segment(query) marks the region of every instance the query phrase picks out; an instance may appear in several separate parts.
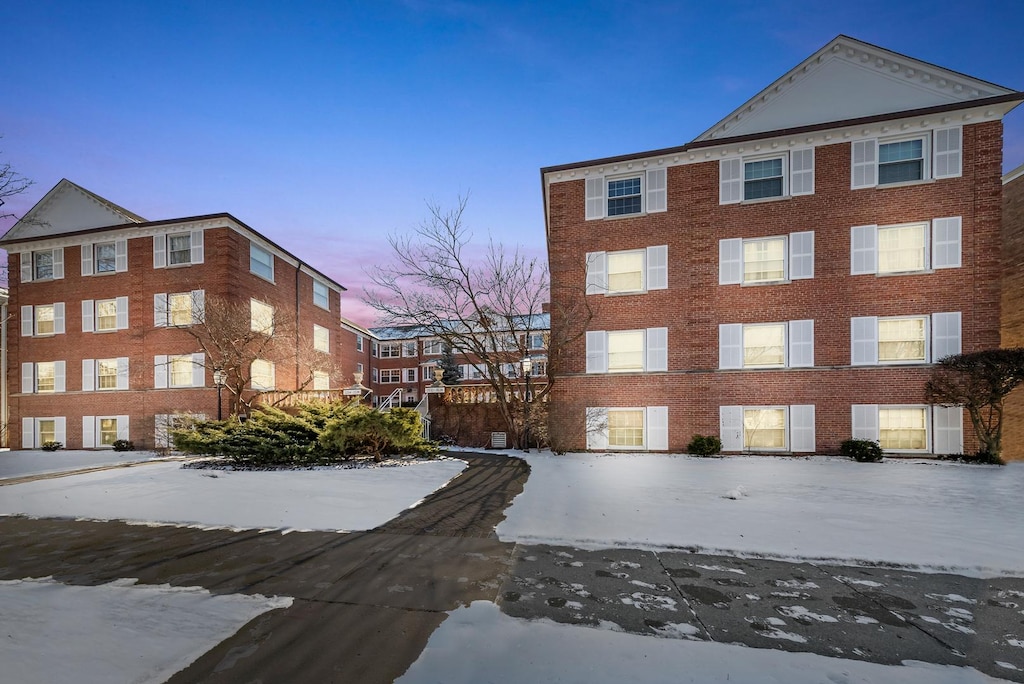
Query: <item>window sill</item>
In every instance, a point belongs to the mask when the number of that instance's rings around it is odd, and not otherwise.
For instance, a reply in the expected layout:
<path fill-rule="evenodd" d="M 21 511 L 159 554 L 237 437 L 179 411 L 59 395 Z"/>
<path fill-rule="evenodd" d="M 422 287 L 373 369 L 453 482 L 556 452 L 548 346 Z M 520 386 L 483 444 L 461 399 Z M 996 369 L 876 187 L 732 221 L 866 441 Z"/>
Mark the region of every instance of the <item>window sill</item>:
<path fill-rule="evenodd" d="M 187 263 L 173 264 L 168 264 L 164 267 L 168 269 L 185 268 L 194 265 L 190 262 Z"/>
<path fill-rule="evenodd" d="M 876 273 L 875 277 L 881 277 L 906 276 L 911 275 L 923 275 L 936 273 L 934 269 L 926 269 L 924 270 L 908 271 L 898 272 Z"/>
<path fill-rule="evenodd" d="M 602 220 L 607 221 L 613 221 L 632 218 L 640 217 L 644 217 L 648 215 L 648 212 L 642 210 L 642 212 L 623 214 L 612 216 L 604 216 Z"/>
<path fill-rule="evenodd" d="M 605 292 L 603 296 L 610 297 L 618 297 L 634 295 L 641 295 L 648 294 L 648 290 L 643 290 L 626 291 L 616 292 Z"/>
<path fill-rule="evenodd" d="M 779 280 L 755 282 L 745 283 L 747 282 L 740 283 L 741 287 L 757 287 L 779 285 L 786 285 L 791 284 L 792 281 L 788 279 Z"/>
<path fill-rule="evenodd" d="M 266 276 L 250 270 L 250 274 L 251 274 L 273 285 L 277 285 L 273 277 L 268 278 Z"/>
<path fill-rule="evenodd" d="M 95 271 L 89 275 L 91 276 L 111 276 L 116 275 L 120 272 L 116 271 Z M 121 272 L 127 272 L 126 270 Z"/>
<path fill-rule="evenodd" d="M 747 200 L 746 199 L 734 204 L 747 205 L 752 205 L 789 200 L 793 199 L 793 195 L 780 195 L 782 196 L 767 197 Z"/>
<path fill-rule="evenodd" d="M 931 184 L 935 183 L 935 179 L 930 178 L 926 179 L 909 181 L 905 181 L 894 183 L 878 184 L 872 187 L 879 190 L 890 188 L 910 187 L 915 186 Z"/>

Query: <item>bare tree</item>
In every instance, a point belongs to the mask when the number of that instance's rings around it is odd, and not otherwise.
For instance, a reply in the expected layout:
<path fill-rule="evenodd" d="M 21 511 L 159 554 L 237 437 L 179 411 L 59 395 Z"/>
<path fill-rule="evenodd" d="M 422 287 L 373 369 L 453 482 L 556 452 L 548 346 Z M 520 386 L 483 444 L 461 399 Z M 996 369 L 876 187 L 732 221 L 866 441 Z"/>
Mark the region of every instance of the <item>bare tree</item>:
<path fill-rule="evenodd" d="M 468 199 L 461 196 L 453 210 L 427 203 L 430 215 L 411 235 L 389 237 L 394 263 L 371 268 L 369 274 L 374 286 L 366 292 L 366 301 L 379 313 L 383 325 L 417 325 L 457 351 L 475 359 L 485 381 L 490 385 L 502 416 L 517 446 L 524 446 L 529 403 L 542 401 L 554 386 L 555 370 L 562 348 L 582 336 L 592 315 L 581 286 L 577 292 L 559 292 L 558 304 L 572 309 L 551 318 L 564 323 L 550 327 L 539 318 L 551 297 L 548 269 L 543 262 L 490 240 L 480 256 L 473 257 L 472 234 L 463 221 Z M 524 392 L 519 362 L 531 355 L 531 337 L 544 334 L 548 353 L 547 380 L 531 397 Z"/>
<path fill-rule="evenodd" d="M 34 182 L 18 174 L 9 162 L 0 164 L 0 207 L 4 206 L 6 199 L 22 193 L 32 186 Z M 0 213 L 0 220 L 16 218 L 16 215 L 12 213 Z"/>
<path fill-rule="evenodd" d="M 250 410 L 259 397 L 271 393 L 278 395 L 270 405 L 280 404 L 293 394 L 311 388 L 317 372 L 336 378 L 339 371 L 330 354 L 315 349 L 315 342 L 308 336 L 299 334 L 295 313 L 266 305 L 255 308 L 250 302 L 218 297 L 206 297 L 197 302 L 198 294 L 191 294 L 191 312 L 168 310 L 168 325 L 186 331 L 204 354 L 206 367 L 223 374 L 223 386 L 231 397 L 232 413 Z M 294 386 L 283 390 L 277 388 L 272 374 L 268 379 L 267 373 L 294 366 L 296 376 Z"/>
<path fill-rule="evenodd" d="M 926 402 L 944 406 L 961 406 L 967 409 L 983 451 L 988 453 L 994 460 L 1001 462 L 1001 443 L 1004 400 L 1017 386 L 1024 382 L 1024 348 L 990 350 L 949 356 L 939 361 L 925 387 Z"/>

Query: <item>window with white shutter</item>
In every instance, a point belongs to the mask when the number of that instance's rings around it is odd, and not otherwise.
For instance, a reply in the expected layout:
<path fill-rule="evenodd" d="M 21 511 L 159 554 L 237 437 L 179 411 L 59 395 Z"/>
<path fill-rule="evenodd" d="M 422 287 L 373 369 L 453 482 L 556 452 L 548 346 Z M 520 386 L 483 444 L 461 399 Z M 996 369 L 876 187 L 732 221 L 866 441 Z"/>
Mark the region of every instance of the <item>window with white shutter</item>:
<path fill-rule="evenodd" d="M 879 437 L 878 412 L 878 405 L 856 405 L 851 405 L 852 421 L 852 438 L 873 441 L 878 441 Z"/>
<path fill-rule="evenodd" d="M 814 323 L 813 319 L 789 321 L 788 332 L 789 351 L 787 366 L 792 367 L 814 367 Z"/>
<path fill-rule="evenodd" d="M 877 186 L 877 140 L 873 139 L 853 141 L 852 146 L 851 175 L 851 189 L 873 187 Z"/>
<path fill-rule="evenodd" d="M 789 407 L 790 450 L 795 453 L 814 453 L 816 449 L 815 432 L 815 405 L 793 405 Z"/>
<path fill-rule="evenodd" d="M 932 222 L 932 269 L 957 268 L 961 267 L 962 217 L 935 218 Z"/>
<path fill-rule="evenodd" d="M 663 168 L 659 169 L 651 169 L 646 172 L 646 204 L 645 209 L 647 213 L 657 213 L 667 211 L 667 170 Z"/>
<path fill-rule="evenodd" d="M 743 239 L 737 238 L 720 239 L 719 244 L 719 285 L 735 284 L 758 285 L 787 283 L 793 280 L 814 278 L 814 231 L 804 231 L 781 236 Z"/>
<path fill-rule="evenodd" d="M 605 181 L 603 177 L 596 177 L 594 178 L 587 178 L 585 182 L 586 198 L 586 220 L 603 219 L 605 216 Z"/>
<path fill-rule="evenodd" d="M 722 444 L 722 450 L 726 452 L 735 452 L 743 450 L 743 406 L 720 406 L 720 437 Z"/>
<path fill-rule="evenodd" d="M 667 329 L 665 326 L 660 328 L 650 328 L 646 330 L 646 365 L 644 371 L 651 372 L 667 371 L 667 356 L 668 352 Z"/>
<path fill-rule="evenodd" d="M 931 360 L 936 363 L 947 356 L 961 354 L 961 312 L 949 312 L 947 313 L 935 313 L 931 314 L 932 336 L 932 351 Z"/>
<path fill-rule="evenodd" d="M 669 436 L 668 407 L 662 406 L 650 406 L 646 408 L 646 433 L 647 449 L 653 451 L 667 451 L 669 447 Z"/>
<path fill-rule="evenodd" d="M 599 407 L 588 407 L 585 411 L 585 418 L 584 416 L 587 450 L 603 450 L 608 448 L 608 409 Z"/>
<path fill-rule="evenodd" d="M 738 284 L 743 283 L 743 240 L 738 238 L 724 239 L 719 241 L 719 285 Z"/>
<path fill-rule="evenodd" d="M 932 406 L 933 446 L 932 452 L 936 454 L 949 455 L 962 454 L 964 450 L 963 431 L 963 408 L 959 406 L 946 407 L 942 406 Z"/>
<path fill-rule="evenodd" d="M 959 126 L 954 128 L 936 129 L 934 133 L 934 178 L 938 179 L 962 176 L 962 155 L 961 151 L 962 145 L 962 130 Z"/>
<path fill-rule="evenodd" d="M 667 289 L 668 285 L 668 248 L 666 244 L 659 246 L 654 246 L 646 248 L 647 274 L 647 290 Z"/>
<path fill-rule="evenodd" d="M 740 157 L 720 160 L 720 204 L 738 203 L 743 201 L 743 163 Z"/>
<path fill-rule="evenodd" d="M 791 171 L 790 194 L 794 196 L 814 194 L 815 179 L 814 174 L 814 147 L 800 150 L 792 150 L 791 155 Z"/>
<path fill-rule="evenodd" d="M 592 252 L 586 254 L 586 294 L 607 294 L 606 257 L 606 252 Z"/>
<path fill-rule="evenodd" d="M 608 369 L 607 362 L 606 331 L 587 331 L 586 336 L 586 373 L 605 373 Z"/>

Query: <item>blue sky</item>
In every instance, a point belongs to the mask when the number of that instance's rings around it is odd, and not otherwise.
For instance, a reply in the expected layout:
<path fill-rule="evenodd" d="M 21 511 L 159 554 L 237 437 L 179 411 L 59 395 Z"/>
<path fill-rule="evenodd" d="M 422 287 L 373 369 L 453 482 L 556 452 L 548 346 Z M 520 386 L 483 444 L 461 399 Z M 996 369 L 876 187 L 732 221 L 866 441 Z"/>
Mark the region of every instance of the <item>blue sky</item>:
<path fill-rule="evenodd" d="M 892 3 L 750 2 L 467 2 L 414 0 L 369 2 L 63 1 L 33 0 L 4 8 L 0 29 L 7 69 L 0 86 L 0 156 L 37 185 L 6 208 L 24 212 L 63 176 L 151 220 L 227 211 L 350 288 L 342 314 L 368 324 L 373 318 L 357 301 L 365 281 L 363 266 L 388 261 L 386 234 L 412 230 L 426 215 L 425 201 L 451 206 L 461 193 L 471 195 L 467 220 L 482 243 L 489 232 L 498 240 L 542 257 L 545 245 L 539 167 L 684 144 L 840 33 L 1012 88 L 1024 91 L 1024 52 L 1020 48 L 1024 3 L 1014 0 Z M 1004 170 L 1024 164 L 1023 106 L 1006 118 Z"/>

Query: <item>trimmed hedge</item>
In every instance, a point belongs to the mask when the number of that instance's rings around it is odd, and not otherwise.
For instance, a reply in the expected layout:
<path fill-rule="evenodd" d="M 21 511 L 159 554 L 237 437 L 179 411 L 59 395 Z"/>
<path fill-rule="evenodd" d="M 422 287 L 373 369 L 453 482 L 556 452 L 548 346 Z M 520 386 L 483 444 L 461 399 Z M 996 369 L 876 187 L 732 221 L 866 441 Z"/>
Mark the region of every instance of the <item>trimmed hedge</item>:
<path fill-rule="evenodd" d="M 698 434 L 693 436 L 692 440 L 687 447 L 687 453 L 692 455 L 701 456 L 711 456 L 721 453 L 722 445 L 720 438 L 714 435 L 702 436 Z"/>
<path fill-rule="evenodd" d="M 847 457 L 852 458 L 858 462 L 880 462 L 883 457 L 882 449 L 877 441 L 861 439 L 849 439 L 842 442 L 840 448 L 840 455 Z"/>

